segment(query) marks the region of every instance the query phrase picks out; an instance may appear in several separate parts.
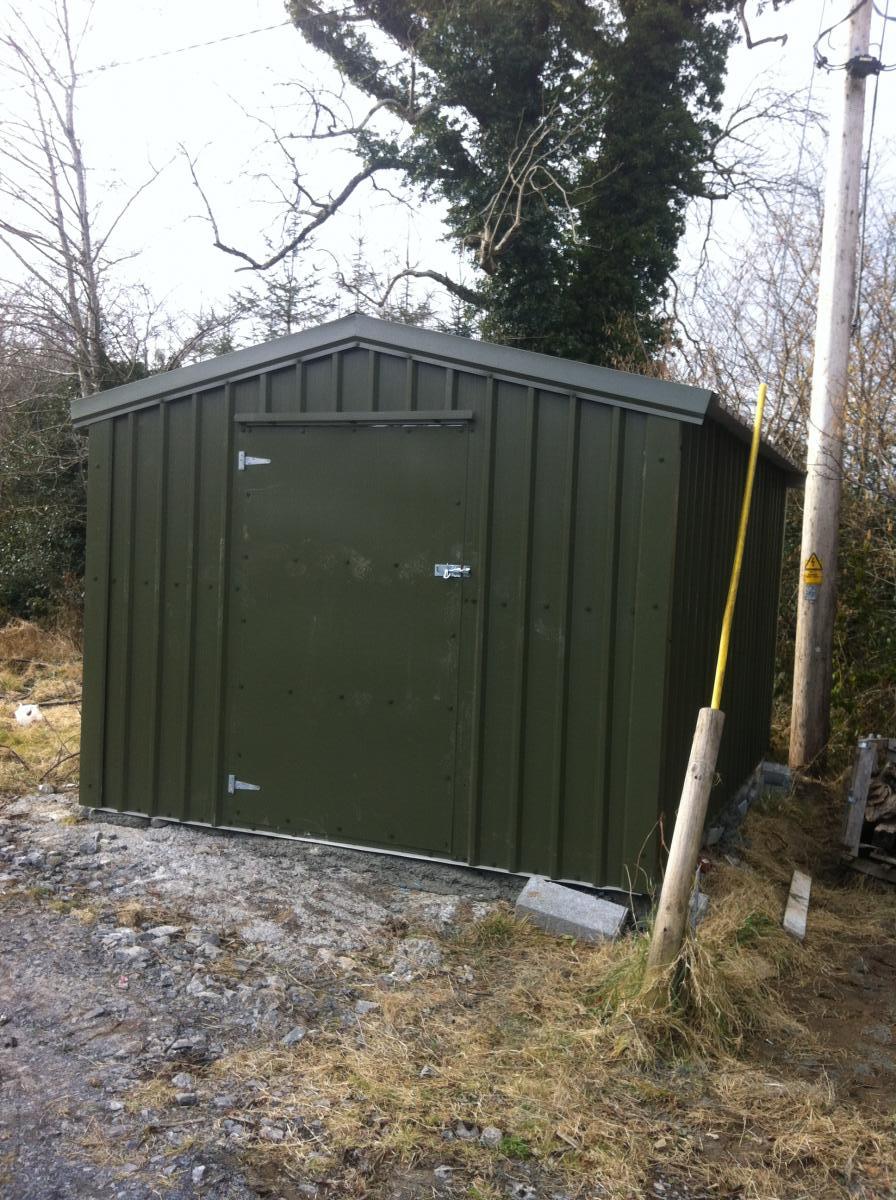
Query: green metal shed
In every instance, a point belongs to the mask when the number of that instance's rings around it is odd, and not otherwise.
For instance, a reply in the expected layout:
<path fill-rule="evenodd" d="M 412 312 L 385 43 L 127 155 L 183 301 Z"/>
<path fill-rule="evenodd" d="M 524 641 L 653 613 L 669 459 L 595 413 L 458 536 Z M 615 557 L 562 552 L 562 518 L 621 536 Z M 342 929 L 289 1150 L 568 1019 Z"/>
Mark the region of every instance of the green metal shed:
<path fill-rule="evenodd" d="M 269 343 L 152 377 L 73 403 L 74 422 L 90 431 L 81 799 L 92 807 L 383 849 L 606 886 L 644 887 L 656 876 L 662 821 L 674 813 L 697 709 L 707 701 L 748 452 L 748 434 L 707 391 L 355 315 Z M 719 800 L 734 793 L 767 748 L 785 496 L 795 468 L 766 446 L 760 460 L 728 679 Z"/>

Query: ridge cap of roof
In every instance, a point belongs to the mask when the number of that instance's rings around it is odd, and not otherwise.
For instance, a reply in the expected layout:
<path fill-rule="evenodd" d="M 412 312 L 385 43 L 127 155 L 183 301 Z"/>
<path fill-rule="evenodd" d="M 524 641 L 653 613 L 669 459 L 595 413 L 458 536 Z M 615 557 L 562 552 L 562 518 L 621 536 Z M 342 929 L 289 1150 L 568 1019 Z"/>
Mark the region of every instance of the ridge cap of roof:
<path fill-rule="evenodd" d="M 72 401 L 71 412 L 76 426 L 222 384 L 225 380 L 272 370 L 297 358 L 330 352 L 343 345 L 360 344 L 452 364 L 503 377 L 529 380 L 553 390 L 595 397 L 608 403 L 702 424 L 713 393 L 692 386 L 495 343 L 373 318 L 356 312 L 300 332 L 128 383 Z"/>

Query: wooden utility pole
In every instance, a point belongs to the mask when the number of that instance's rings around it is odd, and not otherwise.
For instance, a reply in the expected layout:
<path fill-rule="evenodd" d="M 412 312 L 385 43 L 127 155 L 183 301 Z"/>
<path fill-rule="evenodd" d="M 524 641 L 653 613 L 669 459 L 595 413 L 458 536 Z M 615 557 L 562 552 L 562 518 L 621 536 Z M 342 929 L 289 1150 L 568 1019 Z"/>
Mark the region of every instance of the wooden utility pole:
<path fill-rule="evenodd" d="M 747 534 L 767 389 L 764 383 L 759 387 L 749 459 L 728 593 L 722 624 L 711 705 L 699 711 L 689 760 L 675 823 L 647 959 L 643 990 L 653 1003 L 661 1003 L 669 994 L 670 971 L 679 956 L 687 927 L 690 902 L 711 789 L 714 781 L 724 722 L 721 702 Z"/>
<path fill-rule="evenodd" d="M 833 15 L 842 18 L 831 37 L 839 34 L 845 63 L 843 85 L 834 91 L 825 197 L 807 456 L 807 474 L 804 503 L 789 762 L 792 767 L 807 767 L 821 756 L 829 737 L 833 628 L 836 605 L 837 546 L 842 476 L 844 411 L 847 396 L 849 347 L 854 310 L 866 77 L 881 67 L 868 53 L 873 0 L 833 0 Z"/>

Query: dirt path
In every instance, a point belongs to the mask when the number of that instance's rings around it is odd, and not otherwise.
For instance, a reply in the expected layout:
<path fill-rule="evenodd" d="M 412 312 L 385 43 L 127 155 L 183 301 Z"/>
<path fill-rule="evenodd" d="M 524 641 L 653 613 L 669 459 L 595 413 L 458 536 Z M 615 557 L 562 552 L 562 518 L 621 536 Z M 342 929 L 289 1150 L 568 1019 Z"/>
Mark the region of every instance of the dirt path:
<path fill-rule="evenodd" d="M 865 1145 L 826 1176 L 825 1120 L 835 1129 L 845 1114 L 859 1139 L 866 1118 L 891 1129 L 896 1078 L 896 940 L 840 946 L 811 977 L 789 976 L 780 999 L 818 1038 L 818 1054 L 759 1038 L 740 1061 L 618 1066 L 596 1080 L 593 1104 L 603 1103 L 620 1177 L 608 1165 L 603 1182 L 564 1172 L 563 1153 L 577 1154 L 576 1113 L 566 1112 L 564 1127 L 549 1106 L 537 1114 L 555 1148 L 535 1159 L 516 1130 L 480 1128 L 463 1115 L 486 1110 L 492 1083 L 482 1061 L 464 1058 L 467 1037 L 489 1037 L 489 1022 L 517 1022 L 521 1047 L 550 1026 L 550 969 L 559 987 L 569 972 L 582 971 L 581 998 L 588 994 L 587 956 L 506 927 L 507 942 L 484 947 L 481 965 L 468 952 L 484 916 L 506 921 L 496 902 L 514 898 L 520 881 L 444 866 L 284 841 L 142 824 L 131 826 L 86 821 L 72 794 L 27 796 L 0 807 L 0 1192 L 5 1200 L 229 1200 L 367 1197 L 371 1200 L 616 1200 L 704 1200 L 818 1196 L 892 1198 L 892 1158 L 885 1138 Z M 459 1088 L 426 1120 L 426 1139 L 388 1161 L 374 1161 L 379 1116 L 359 1083 L 320 1090 L 308 1070 L 314 1048 L 365 1048 L 378 1012 L 380 1049 L 412 1064 L 414 1088 L 445 1045 L 463 1059 Z M 817 1125 L 809 1141 L 765 1114 L 790 1096 Z M 734 1102 L 740 1078 L 760 1065 L 768 1102 L 751 1095 L 749 1125 Z M 803 1187 L 809 1170 L 826 1179 L 826 1192 Z M 626 1136 L 641 1164 L 625 1175 Z M 600 1018 L 582 1007 L 570 1030 Z M 556 1054 L 567 1053 L 566 1033 L 555 1031 Z M 736 936 L 753 930 L 752 914 Z"/>
<path fill-rule="evenodd" d="M 401 933 L 473 919 L 519 885 L 462 870 L 266 839 L 207 835 L 179 827 L 137 828 L 77 822 L 73 797 L 45 795 L 8 803 L 0 819 L 0 1186 L 6 1200 L 41 1200 L 96 1197 L 245 1200 L 270 1190 L 246 1179 L 237 1154 L 247 1136 L 278 1136 L 268 1125 L 257 1130 L 227 1119 L 238 1100 L 221 1080 L 215 1093 L 197 1079 L 212 1062 L 245 1046 L 297 1044 L 322 1024 L 355 1023 L 372 961 L 390 970 Z M 168 1084 L 167 1120 L 134 1096 L 147 1079 Z M 424 958 L 434 944 L 421 937 L 402 940 Z M 401 972 L 413 976 L 413 954 L 398 956 Z"/>

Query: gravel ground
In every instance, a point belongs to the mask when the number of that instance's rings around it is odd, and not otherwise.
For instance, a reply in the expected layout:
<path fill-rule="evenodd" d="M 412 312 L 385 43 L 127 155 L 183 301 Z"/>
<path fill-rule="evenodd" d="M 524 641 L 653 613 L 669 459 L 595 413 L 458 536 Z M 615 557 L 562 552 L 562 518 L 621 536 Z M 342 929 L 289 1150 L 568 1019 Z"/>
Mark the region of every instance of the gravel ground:
<path fill-rule="evenodd" d="M 446 1161 L 374 1178 L 359 1161 L 330 1177 L 287 1178 L 255 1150 L 298 1138 L 327 1149 L 326 1124 L 288 1109 L 289 1094 L 274 1096 L 284 1115 L 272 1115 L 270 1081 L 245 1074 L 231 1078 L 231 1062 L 243 1052 L 287 1051 L 317 1037 L 363 1038 L 363 1019 L 387 990 L 426 987 L 426 975 L 440 970 L 440 940 L 518 895 L 521 880 L 454 867 L 269 838 L 197 830 L 171 824 L 112 823 L 79 807 L 75 794 L 35 794 L 0 805 L 0 1196 L 5 1200 L 300 1200 L 329 1200 L 350 1195 L 375 1200 L 603 1200 L 597 1184 L 569 1197 L 547 1163 L 515 1162 L 502 1167 L 477 1191 L 452 1158 L 450 1140 L 500 1136 L 500 1130 L 456 1127 L 446 1112 Z M 893 1055 L 896 952 L 884 947 L 862 952 L 846 973 L 833 979 L 821 1009 L 816 996 L 805 995 L 806 1017 L 823 1041 L 850 1053 L 834 1063 L 818 1060 L 840 1089 L 891 1111 L 896 1062 Z M 707 1200 L 707 1192 L 656 1166 L 643 1194 L 661 1200 Z"/>
<path fill-rule="evenodd" d="M 199 831 L 173 825 L 131 826 L 88 820 L 72 794 L 38 794 L 7 803 L 0 813 L 0 1189 L 6 1200 L 73 1200 L 79 1198 L 247 1200 L 256 1196 L 325 1196 L 318 1184 L 253 1179 L 241 1162 L 240 1147 L 248 1135 L 277 1139 L 276 1127 L 251 1130 L 228 1118 L 228 1109 L 245 1110 L 245 1099 L 200 1084 L 209 1063 L 244 1046 L 288 1047 L 339 1021 L 356 1027 L 372 960 L 404 983 L 429 969 L 440 951 L 428 932 L 440 933 L 486 914 L 497 900 L 515 897 L 521 881 L 445 866 L 286 841 Z M 173 1100 L 160 1112 L 132 1100 L 135 1087 L 163 1076 Z M 415 1196 L 444 1191 L 431 1171 L 425 1178 L 397 1180 L 389 1196 Z"/>

